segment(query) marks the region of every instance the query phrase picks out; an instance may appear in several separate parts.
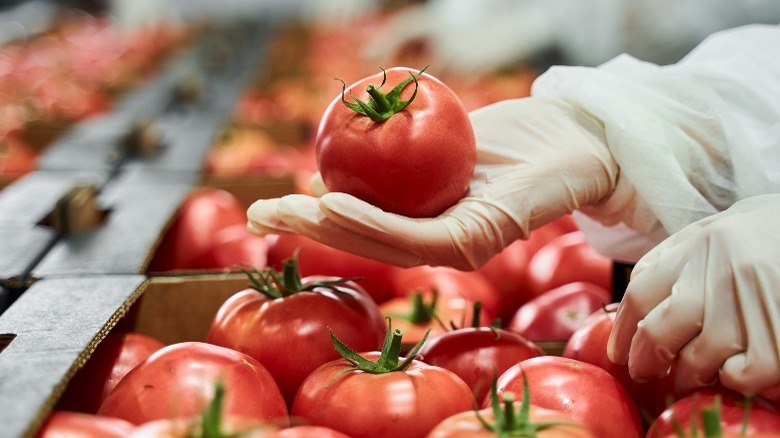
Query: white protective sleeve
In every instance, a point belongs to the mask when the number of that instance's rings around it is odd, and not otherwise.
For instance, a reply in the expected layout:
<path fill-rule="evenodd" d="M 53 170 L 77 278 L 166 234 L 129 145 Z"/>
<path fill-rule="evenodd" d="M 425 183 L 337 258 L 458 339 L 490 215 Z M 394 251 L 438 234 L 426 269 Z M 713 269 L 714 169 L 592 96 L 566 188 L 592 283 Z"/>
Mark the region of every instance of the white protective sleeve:
<path fill-rule="evenodd" d="M 621 170 L 614 194 L 605 203 L 581 209 L 575 216 L 595 249 L 620 261 L 633 262 L 662 240 L 691 222 L 724 210 L 738 200 L 757 194 L 780 192 L 780 26 L 749 25 L 713 34 L 675 65 L 659 66 L 622 55 L 599 67 L 553 67 L 535 81 L 531 95 L 560 98 L 586 110 L 604 123 L 607 142 Z"/>

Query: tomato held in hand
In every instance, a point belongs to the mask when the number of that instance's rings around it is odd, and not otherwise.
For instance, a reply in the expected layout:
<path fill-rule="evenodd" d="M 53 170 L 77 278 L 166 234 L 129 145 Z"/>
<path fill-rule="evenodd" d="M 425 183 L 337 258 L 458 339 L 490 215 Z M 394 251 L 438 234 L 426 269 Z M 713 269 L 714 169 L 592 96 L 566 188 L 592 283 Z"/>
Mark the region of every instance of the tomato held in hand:
<path fill-rule="evenodd" d="M 207 336 L 207 342 L 246 353 L 264 365 L 275 379 L 289 406 L 303 379 L 317 367 L 340 356 L 330 340 L 329 329 L 334 332 L 353 348 L 369 351 L 379 348 L 385 331 L 385 322 L 377 306 L 362 288 L 353 282 L 334 277 L 311 276 L 301 279 L 295 259 L 287 259 L 282 274 L 272 269 L 257 273 L 252 277 L 253 287 L 237 293 L 227 300 L 219 309 Z"/>
<path fill-rule="evenodd" d="M 522 394 L 524 382 L 523 372 L 527 379 L 531 405 L 561 411 L 571 416 L 575 420 L 589 425 L 598 437 L 612 437 L 637 438 L 643 436 L 643 430 L 637 409 L 625 388 L 611 375 L 599 367 L 582 362 L 555 356 L 543 356 L 525 360 L 512 367 L 500 376 L 497 383 L 499 395 L 504 392 L 509 391 L 517 395 Z M 490 402 L 486 400 L 482 407 L 488 406 Z"/>
<path fill-rule="evenodd" d="M 58 410 L 51 413 L 34 437 L 39 438 L 124 438 L 133 431 L 135 425 L 122 419 L 76 412 Z"/>
<path fill-rule="evenodd" d="M 312 424 L 332 428 L 355 438 L 423 438 L 441 421 L 450 416 L 471 409 L 474 403 L 472 393 L 466 384 L 453 373 L 445 369 L 428 365 L 415 359 L 420 344 L 405 358 L 399 357 L 401 345 L 401 332 L 389 327 L 381 352 L 356 353 L 348 349 L 334 336 L 333 341 L 344 358 L 326 363 L 311 373 L 302 384 L 292 406 L 291 415 L 300 417 Z"/>
<path fill-rule="evenodd" d="M 184 342 L 166 346 L 156 352 L 128 373 L 108 396 L 97 412 L 101 415 L 121 418 L 137 425 L 157 419 L 184 418 L 199 415 L 213 397 L 217 380 L 223 382 L 226 394 L 224 403 L 223 414 L 256 419 L 263 421 L 286 421 L 288 411 L 279 388 L 266 368 L 255 359 L 243 353 L 226 348 L 201 342 Z"/>
<path fill-rule="evenodd" d="M 397 67 L 357 81 L 330 103 L 321 120 L 315 140 L 318 166 L 328 191 L 349 193 L 386 211 L 412 217 L 435 217 L 453 205 L 466 194 L 476 162 L 476 144 L 473 130 L 465 108 L 455 93 L 435 77 L 409 68 Z M 379 90 L 386 82 L 393 89 L 385 93 Z"/>
<path fill-rule="evenodd" d="M 156 339 L 140 333 L 130 332 L 111 332 L 106 336 L 86 363 L 76 374 L 70 382 L 58 404 L 59 409 L 90 413 L 95 413 L 108 395 L 123 377 L 133 368 L 165 345 Z"/>

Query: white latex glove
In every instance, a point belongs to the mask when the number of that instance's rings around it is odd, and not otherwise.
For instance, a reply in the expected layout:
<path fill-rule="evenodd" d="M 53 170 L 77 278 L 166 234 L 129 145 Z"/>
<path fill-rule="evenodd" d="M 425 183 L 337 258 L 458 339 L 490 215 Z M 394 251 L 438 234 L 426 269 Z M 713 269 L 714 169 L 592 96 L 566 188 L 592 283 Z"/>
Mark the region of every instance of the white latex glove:
<path fill-rule="evenodd" d="M 609 358 L 620 364 L 628 363 L 630 373 L 635 379 L 652 380 L 666 375 L 674 358 L 678 359 L 675 369 L 677 388 L 684 391 L 712 383 L 717 376 L 725 386 L 747 394 L 755 394 L 780 382 L 780 194 L 755 196 L 739 201 L 725 211 L 695 222 L 674 234 L 644 256 L 634 268 L 625 296 L 620 304 L 608 346 Z"/>
<path fill-rule="evenodd" d="M 516 239 L 526 238 L 531 230 L 587 204 L 596 203 L 608 197 L 616 184 L 618 169 L 604 141 L 603 127 L 598 120 L 561 100 L 545 98 L 527 98 L 502 101 L 470 113 L 478 148 L 477 164 L 468 195 L 437 218 L 413 219 L 386 212 L 344 193 L 328 193 L 318 198 L 302 195 L 289 195 L 281 198 L 257 201 L 248 209 L 249 227 L 258 234 L 281 233 L 299 233 L 337 248 L 406 267 L 424 264 L 451 266 L 460 269 L 475 269 Z"/>

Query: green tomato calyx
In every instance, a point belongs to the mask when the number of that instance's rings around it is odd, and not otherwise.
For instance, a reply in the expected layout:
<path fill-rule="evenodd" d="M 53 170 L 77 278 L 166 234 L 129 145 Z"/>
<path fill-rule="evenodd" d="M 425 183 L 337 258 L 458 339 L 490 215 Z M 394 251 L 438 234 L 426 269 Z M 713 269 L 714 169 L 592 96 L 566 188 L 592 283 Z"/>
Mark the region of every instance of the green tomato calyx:
<path fill-rule="evenodd" d="M 359 277 L 339 278 L 308 282 L 304 286 L 301 276 L 296 252 L 291 258 L 285 259 L 282 263 L 282 273 L 270 267 L 262 271 L 256 268 L 252 268 L 252 271 L 242 268 L 241 269 L 248 277 L 250 281 L 249 287 L 272 299 L 281 298 L 305 291 L 312 291 L 317 288 L 326 288 L 338 293 L 340 291 L 336 286 L 359 279 Z"/>
<path fill-rule="evenodd" d="M 382 82 L 377 86 L 370 84 L 365 88 L 370 98 L 369 102 L 364 102 L 359 99 L 350 91 L 350 96 L 354 102 L 348 102 L 346 99 L 346 83 L 342 80 L 338 78 L 334 78 L 342 83 L 341 100 L 347 107 L 359 114 L 370 117 L 374 122 L 384 122 L 392 116 L 406 108 L 414 99 L 417 93 L 419 84 L 417 78 L 429 67 L 427 65 L 416 74 L 410 72 L 410 77 L 396 85 L 390 92 L 384 93 L 378 89 L 386 83 L 386 71 L 382 67 L 383 77 Z M 401 100 L 400 95 L 404 88 L 413 81 L 415 85 L 414 91 L 408 100 Z"/>
<path fill-rule="evenodd" d="M 331 339 L 336 349 L 342 357 L 354 366 L 344 372 L 356 370 L 374 374 L 382 374 L 406 370 L 418 355 L 419 351 L 430 333 L 430 328 L 425 334 L 421 340 L 409 353 L 402 362 L 400 357 L 402 334 L 401 330 L 397 329 L 393 330 L 391 324 L 389 317 L 388 320 L 388 327 L 379 358 L 375 361 L 368 360 L 350 348 L 337 338 L 329 327 Z"/>

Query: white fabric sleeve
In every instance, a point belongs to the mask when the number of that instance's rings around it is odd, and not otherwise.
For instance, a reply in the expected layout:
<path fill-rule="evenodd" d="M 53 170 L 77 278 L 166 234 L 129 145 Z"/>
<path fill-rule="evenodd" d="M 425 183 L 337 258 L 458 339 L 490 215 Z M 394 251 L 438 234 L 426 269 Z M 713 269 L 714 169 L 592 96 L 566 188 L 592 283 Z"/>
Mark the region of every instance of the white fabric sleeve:
<path fill-rule="evenodd" d="M 579 106 L 603 122 L 609 147 L 620 167 L 620 174 L 615 192 L 605 203 L 584 208 L 575 216 L 597 250 L 619 260 L 633 262 L 666 237 L 692 222 L 725 209 L 740 199 L 763 193 L 780 192 L 780 26 L 750 25 L 713 34 L 677 64 L 659 66 L 622 55 L 599 67 L 553 67 L 535 81 L 531 95 L 559 98 Z"/>

